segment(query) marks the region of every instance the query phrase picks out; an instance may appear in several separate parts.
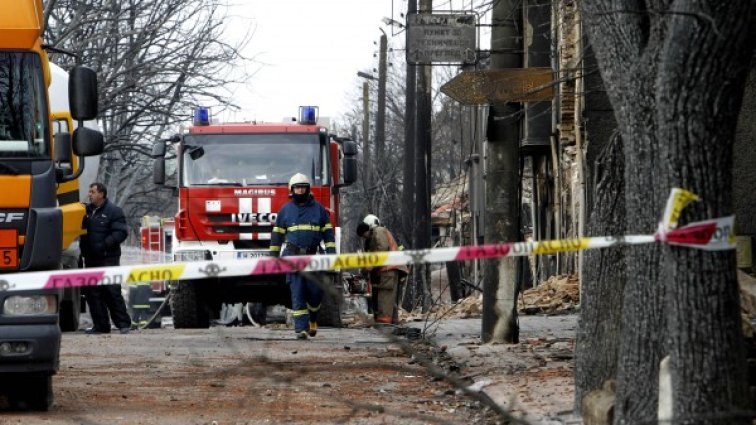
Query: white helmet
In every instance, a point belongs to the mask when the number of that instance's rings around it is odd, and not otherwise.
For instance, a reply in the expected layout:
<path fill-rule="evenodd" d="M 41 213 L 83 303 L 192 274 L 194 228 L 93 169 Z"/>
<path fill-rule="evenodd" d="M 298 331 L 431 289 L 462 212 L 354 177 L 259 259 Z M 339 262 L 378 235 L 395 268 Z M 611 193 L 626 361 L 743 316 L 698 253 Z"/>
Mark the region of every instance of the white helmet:
<path fill-rule="evenodd" d="M 288 184 L 289 188 L 289 191 L 292 192 L 293 190 L 293 186 L 296 185 L 301 185 L 305 184 L 309 186 L 310 186 L 310 182 L 307 176 L 301 173 L 297 173 L 291 177 Z"/>
<path fill-rule="evenodd" d="M 372 214 L 368 214 L 363 220 L 363 224 L 364 223 L 368 225 L 370 229 L 372 229 L 381 225 L 380 221 L 378 217 Z"/>

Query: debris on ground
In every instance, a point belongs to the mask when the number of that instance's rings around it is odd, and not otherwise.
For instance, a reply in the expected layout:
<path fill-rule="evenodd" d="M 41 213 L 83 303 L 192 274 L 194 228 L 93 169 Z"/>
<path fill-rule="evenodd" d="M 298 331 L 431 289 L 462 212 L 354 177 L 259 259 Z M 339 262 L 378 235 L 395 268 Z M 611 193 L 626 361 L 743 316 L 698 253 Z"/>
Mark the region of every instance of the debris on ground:
<path fill-rule="evenodd" d="M 522 292 L 518 301 L 518 312 L 522 314 L 561 314 L 576 311 L 579 305 L 579 278 L 575 275 L 559 275 L 551 277 L 544 282 Z"/>
<path fill-rule="evenodd" d="M 755 324 L 756 320 L 756 278 L 753 277 L 741 271 L 738 271 L 738 280 L 740 291 L 740 299 L 743 333 L 748 338 L 753 338 L 756 333 L 756 328 Z"/>
<path fill-rule="evenodd" d="M 560 275 L 550 277 L 549 279 L 533 288 L 525 290 L 520 296 L 518 303 L 518 313 L 523 314 L 562 314 L 576 311 L 579 304 L 579 278 L 575 275 Z M 428 313 L 423 313 L 418 310 L 411 312 L 400 310 L 399 320 L 403 323 L 415 321 L 445 319 L 460 319 L 481 317 L 483 309 L 483 298 L 481 293 L 460 300 L 455 303 L 440 303 L 432 306 Z"/>
<path fill-rule="evenodd" d="M 428 313 L 423 313 L 418 309 L 412 312 L 408 312 L 402 309 L 399 312 L 399 319 L 401 323 L 416 321 L 432 320 L 454 318 L 473 318 L 480 317 L 482 313 L 482 295 L 474 295 L 460 300 L 452 304 L 437 304 L 432 306 Z"/>
<path fill-rule="evenodd" d="M 579 424 L 571 416 L 574 400 L 574 343 L 577 314 L 566 314 L 557 316 L 537 315 L 520 317 L 519 343 L 483 343 L 479 335 L 480 319 L 441 321 L 434 340 L 437 351 L 433 357 L 435 363 L 449 372 L 450 368 L 443 356 L 447 353 L 457 365 L 457 375 L 465 381 L 464 388 L 469 391 L 479 392 L 515 417 L 532 424 Z M 505 421 L 499 419 L 501 423 L 513 423 Z M 490 423 L 500 423 L 492 419 Z"/>

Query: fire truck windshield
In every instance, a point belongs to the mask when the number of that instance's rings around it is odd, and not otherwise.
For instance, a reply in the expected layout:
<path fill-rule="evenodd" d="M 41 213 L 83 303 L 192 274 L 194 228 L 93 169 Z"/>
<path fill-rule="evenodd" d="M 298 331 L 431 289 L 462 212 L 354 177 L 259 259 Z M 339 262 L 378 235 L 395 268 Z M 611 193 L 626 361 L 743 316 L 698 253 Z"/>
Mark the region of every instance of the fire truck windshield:
<path fill-rule="evenodd" d="M 287 184 L 290 177 L 297 172 L 309 176 L 314 186 L 329 184 L 328 180 L 326 146 L 322 146 L 317 133 L 300 134 L 292 133 L 262 134 L 186 134 L 183 143 L 182 172 L 182 183 L 183 187 L 204 186 L 239 186 Z"/>
<path fill-rule="evenodd" d="M 40 158 L 48 156 L 48 125 L 45 90 L 42 77 L 42 67 L 39 54 L 24 52 L 0 52 L 0 158 Z M 0 167 L 0 173 L 7 173 L 11 167 Z"/>

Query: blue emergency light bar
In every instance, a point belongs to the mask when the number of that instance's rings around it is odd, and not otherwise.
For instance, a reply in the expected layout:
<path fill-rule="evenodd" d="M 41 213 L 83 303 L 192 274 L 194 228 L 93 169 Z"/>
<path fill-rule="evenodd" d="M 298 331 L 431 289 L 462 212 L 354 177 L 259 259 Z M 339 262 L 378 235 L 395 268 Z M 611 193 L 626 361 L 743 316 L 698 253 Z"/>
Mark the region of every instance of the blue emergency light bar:
<path fill-rule="evenodd" d="M 318 117 L 318 106 L 299 106 L 299 120 L 300 124 L 316 124 Z"/>
<path fill-rule="evenodd" d="M 193 110 L 193 125 L 198 126 L 205 126 L 210 125 L 210 109 L 206 107 L 198 107 Z"/>

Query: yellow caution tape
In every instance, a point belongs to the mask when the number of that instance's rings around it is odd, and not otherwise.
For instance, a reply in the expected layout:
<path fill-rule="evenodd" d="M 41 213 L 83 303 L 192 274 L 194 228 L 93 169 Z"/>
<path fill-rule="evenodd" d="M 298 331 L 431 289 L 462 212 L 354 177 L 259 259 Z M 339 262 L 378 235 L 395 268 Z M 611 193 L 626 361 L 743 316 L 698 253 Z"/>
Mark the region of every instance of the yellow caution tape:
<path fill-rule="evenodd" d="M 222 261 L 209 261 L 64 270 L 18 273 L 0 275 L 0 291 L 13 291 L 118 284 L 134 285 L 138 282 L 187 280 L 225 277 L 305 272 L 317 272 L 385 266 L 395 266 L 499 258 L 509 256 L 541 255 L 617 246 L 646 244 L 659 242 L 668 244 L 712 251 L 735 249 L 734 216 L 693 223 L 677 228 L 681 210 L 691 202 L 699 199 L 696 195 L 686 190 L 675 188 L 670 196 L 659 231 L 653 235 L 628 235 L 616 237 L 611 236 L 541 241 L 520 242 L 420 250 L 324 255 L 296 256 L 279 258 L 261 257 L 250 259 Z"/>

